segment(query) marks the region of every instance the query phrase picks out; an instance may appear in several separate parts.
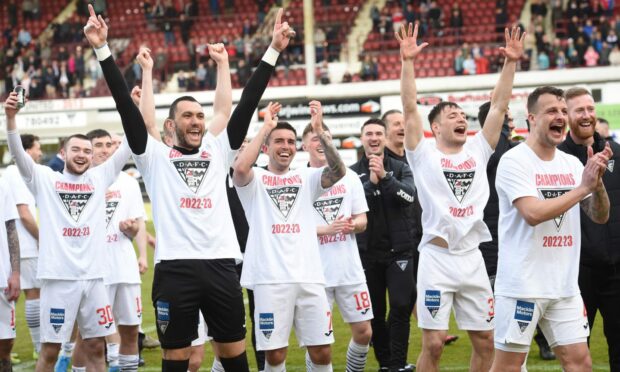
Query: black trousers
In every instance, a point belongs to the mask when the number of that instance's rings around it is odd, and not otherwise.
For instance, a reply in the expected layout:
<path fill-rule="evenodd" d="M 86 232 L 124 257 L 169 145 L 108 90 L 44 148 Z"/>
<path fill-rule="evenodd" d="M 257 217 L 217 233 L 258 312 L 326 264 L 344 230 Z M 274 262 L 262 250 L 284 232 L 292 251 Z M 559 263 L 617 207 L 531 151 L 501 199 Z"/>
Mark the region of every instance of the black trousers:
<path fill-rule="evenodd" d="M 597 311 L 600 311 L 603 321 L 603 327 L 604 333 L 607 339 L 610 368 L 610 372 L 620 372 L 620 265 L 601 267 L 589 267 L 581 264 L 579 275 L 579 284 L 587 312 L 590 329 L 592 329 Z"/>
<path fill-rule="evenodd" d="M 362 259 L 373 310 L 374 317 L 371 322 L 373 334 L 372 343 L 377 361 L 381 367 L 396 368 L 401 368 L 407 364 L 408 341 L 410 329 L 410 320 L 415 298 L 415 283 L 413 275 L 414 264 L 412 257 L 399 259 L 385 260 L 378 260 Z M 386 289 L 389 300 L 389 313 L 386 320 L 387 307 L 386 298 Z"/>

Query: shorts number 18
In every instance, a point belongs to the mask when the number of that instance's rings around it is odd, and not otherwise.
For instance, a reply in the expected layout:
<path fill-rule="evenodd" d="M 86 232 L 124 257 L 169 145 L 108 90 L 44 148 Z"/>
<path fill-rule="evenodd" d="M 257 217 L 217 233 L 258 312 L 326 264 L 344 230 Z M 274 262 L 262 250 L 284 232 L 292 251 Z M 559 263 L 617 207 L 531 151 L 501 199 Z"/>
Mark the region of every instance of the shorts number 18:
<path fill-rule="evenodd" d="M 356 310 L 360 310 L 370 308 L 370 303 L 369 296 L 367 291 L 365 291 L 357 294 L 353 294 L 356 302 Z"/>

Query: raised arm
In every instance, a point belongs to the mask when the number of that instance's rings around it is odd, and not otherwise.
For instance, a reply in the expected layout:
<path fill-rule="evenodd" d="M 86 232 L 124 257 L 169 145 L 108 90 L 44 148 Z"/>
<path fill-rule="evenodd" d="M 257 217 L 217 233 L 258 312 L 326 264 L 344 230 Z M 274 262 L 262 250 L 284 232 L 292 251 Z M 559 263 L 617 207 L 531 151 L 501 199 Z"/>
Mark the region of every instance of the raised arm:
<path fill-rule="evenodd" d="M 85 35 L 91 46 L 94 48 L 97 58 L 100 63 L 106 82 L 111 92 L 121 119 L 122 125 L 132 152 L 138 155 L 145 153 L 148 136 L 144 120 L 138 108 L 133 103 L 124 79 L 113 58 L 110 50 L 107 44 L 108 27 L 102 17 L 96 15 L 91 4 L 88 7 L 90 16 L 84 30 Z"/>
<path fill-rule="evenodd" d="M 16 127 L 16 116 L 19 110 L 17 103 L 17 93 L 11 92 L 5 102 L 4 106 L 6 117 L 7 133 L 9 150 L 15 161 L 21 175 L 25 182 L 29 183 L 32 179 L 34 171 L 35 163 L 31 157 L 26 152 L 23 148 L 21 140 Z"/>
<path fill-rule="evenodd" d="M 401 28 L 400 33 L 396 32 L 396 38 L 399 42 L 400 46 L 401 62 L 401 98 L 404 112 L 405 126 L 405 147 L 409 150 L 414 150 L 422 139 L 424 134 L 422 118 L 419 112 L 417 104 L 417 90 L 415 78 L 414 63 L 416 56 L 429 44 L 425 42 L 419 45 L 417 44 L 418 27 L 417 23 L 414 27 L 410 22 L 406 30 L 404 24 Z"/>
<path fill-rule="evenodd" d="M 5 224 L 7 235 L 11 273 L 8 279 L 8 286 L 6 294 L 8 301 L 15 301 L 19 297 L 20 289 L 20 250 L 18 237 L 15 220 L 7 220 Z"/>
<path fill-rule="evenodd" d="M 505 32 L 506 46 L 499 49 L 505 58 L 505 61 L 499 79 L 492 93 L 490 110 L 484 124 L 482 131 L 491 148 L 495 149 L 498 142 L 505 116 L 508 110 L 508 106 L 511 98 L 514 78 L 517 64 L 523 54 L 524 48 L 523 43 L 526 32 L 521 33 L 519 27 L 513 27 L 511 33 L 506 27 Z"/>
<path fill-rule="evenodd" d="M 327 167 L 325 167 L 321 176 L 321 187 L 325 189 L 329 188 L 339 181 L 346 173 L 346 167 L 332 141 L 331 134 L 323 130 L 323 113 L 321 103 L 315 100 L 309 103 L 310 108 L 312 129 L 313 133 L 317 134 L 325 155 L 327 163 Z"/>
<path fill-rule="evenodd" d="M 156 140 L 161 142 L 161 136 L 156 122 L 153 83 L 152 77 L 153 75 L 153 62 L 149 48 L 141 47 L 136 59 L 142 70 L 142 81 L 140 93 L 139 108 L 144 120 L 148 134 Z"/>
<path fill-rule="evenodd" d="M 282 22 L 283 9 L 279 9 L 274 26 L 272 41 L 269 48 L 243 90 L 240 100 L 230 118 L 227 130 L 230 146 L 234 150 L 239 149 L 246 135 L 253 115 L 272 74 L 278 57 L 281 51 L 285 49 L 289 42 L 290 38 L 295 36 L 293 29 L 289 26 L 287 22 Z"/>
<path fill-rule="evenodd" d="M 224 44 L 208 44 L 209 56 L 217 63 L 217 82 L 213 107 L 214 111 L 214 115 L 212 120 L 208 127 L 208 131 L 215 136 L 222 132 L 226 127 L 232 111 L 232 91 L 231 78 L 227 51 Z"/>
<path fill-rule="evenodd" d="M 264 123 L 260 130 L 257 134 L 237 157 L 234 164 L 233 181 L 235 185 L 240 187 L 245 186 L 253 180 L 254 173 L 252 168 L 256 161 L 260 152 L 261 147 L 267 137 L 276 126 L 277 124 L 277 114 L 282 106 L 278 102 L 274 103 L 270 102 L 265 113 Z"/>

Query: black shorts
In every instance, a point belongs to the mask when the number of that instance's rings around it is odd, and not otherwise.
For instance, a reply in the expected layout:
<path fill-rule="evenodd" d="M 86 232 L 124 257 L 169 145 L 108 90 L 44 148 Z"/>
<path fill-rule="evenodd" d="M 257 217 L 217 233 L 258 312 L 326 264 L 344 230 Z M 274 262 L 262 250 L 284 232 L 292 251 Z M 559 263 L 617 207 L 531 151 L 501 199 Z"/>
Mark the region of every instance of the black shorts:
<path fill-rule="evenodd" d="M 210 260 L 180 260 L 162 261 L 155 266 L 152 299 L 155 310 L 158 336 L 163 349 L 175 349 L 189 347 L 192 341 L 198 337 L 197 331 L 200 310 L 204 316 L 208 329 L 208 334 L 216 342 L 229 343 L 246 339 L 245 314 L 243 295 L 236 270 L 234 259 L 214 259 Z"/>

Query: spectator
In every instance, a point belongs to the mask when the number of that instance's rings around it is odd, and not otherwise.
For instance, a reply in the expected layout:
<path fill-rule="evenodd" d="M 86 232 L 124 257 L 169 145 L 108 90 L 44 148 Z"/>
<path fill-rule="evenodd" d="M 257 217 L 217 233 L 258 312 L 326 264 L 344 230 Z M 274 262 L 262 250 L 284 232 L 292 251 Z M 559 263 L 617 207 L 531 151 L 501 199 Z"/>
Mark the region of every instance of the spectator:
<path fill-rule="evenodd" d="M 463 25 L 463 19 L 461 11 L 457 3 L 455 3 L 451 11 L 450 26 L 452 33 L 455 37 L 455 42 L 460 45 L 461 42 L 461 36 Z"/>
<path fill-rule="evenodd" d="M 475 75 L 476 73 L 476 64 L 474 59 L 472 55 L 467 55 L 467 56 L 463 63 L 463 70 L 464 74 L 471 75 Z"/>
<path fill-rule="evenodd" d="M 207 79 L 206 77 L 207 85 L 207 89 L 210 90 L 214 90 L 216 85 L 217 70 L 217 66 L 212 58 L 209 58 L 207 62 L 207 68 L 206 66 L 207 74 Z"/>
<path fill-rule="evenodd" d="M 378 67 L 369 54 L 366 54 L 363 61 L 361 69 L 360 74 L 361 79 L 365 81 L 372 80 L 378 80 Z"/>
<path fill-rule="evenodd" d="M 395 5 L 392 11 L 392 24 L 394 32 L 399 32 L 400 29 L 403 24 L 404 18 L 405 20 L 404 15 L 402 11 L 402 8 L 396 5 Z"/>
<path fill-rule="evenodd" d="M 559 26 L 559 21 L 560 23 L 563 18 L 563 0 L 552 0 L 551 4 L 552 8 L 551 14 L 552 22 L 552 27 L 556 30 Z"/>
<path fill-rule="evenodd" d="M 618 38 L 615 30 L 611 29 L 610 29 L 606 38 L 606 42 L 610 45 L 616 45 L 618 42 Z"/>
<path fill-rule="evenodd" d="M 352 81 L 352 76 L 349 72 L 345 72 L 343 75 L 341 83 L 351 83 Z"/>
<path fill-rule="evenodd" d="M 454 66 L 455 74 L 458 75 L 463 75 L 464 71 L 464 62 L 463 53 L 461 49 L 458 49 L 454 58 Z"/>
<path fill-rule="evenodd" d="M 568 67 L 568 60 L 564 51 L 562 50 L 560 50 L 557 54 L 555 64 L 556 62 L 556 68 L 561 69 Z"/>
<path fill-rule="evenodd" d="M 219 1 L 217 0 L 210 0 L 210 6 L 211 12 L 216 18 L 218 17 L 220 12 L 219 5 Z"/>
<path fill-rule="evenodd" d="M 325 58 L 325 53 L 326 37 L 325 33 L 321 28 L 317 27 L 314 34 L 315 53 L 316 57 L 316 61 L 317 63 L 323 61 Z"/>
<path fill-rule="evenodd" d="M 319 69 L 319 78 L 320 82 L 322 85 L 326 85 L 330 84 L 329 67 L 328 62 L 324 60 Z"/>
<path fill-rule="evenodd" d="M 87 68 L 90 78 L 95 81 L 99 79 L 102 75 L 99 64 L 97 60 L 93 54 L 89 59 L 87 64 Z"/>
<path fill-rule="evenodd" d="M 441 31 L 442 24 L 441 20 L 442 16 L 442 11 L 436 0 L 432 0 L 429 7 L 428 12 L 428 19 L 431 27 L 437 36 L 441 36 L 442 32 Z"/>
<path fill-rule="evenodd" d="M 238 63 L 237 72 L 238 80 L 240 87 L 245 87 L 251 75 L 251 69 L 249 65 L 244 61 L 246 60 L 241 59 Z"/>
<path fill-rule="evenodd" d="M 589 46 L 584 56 L 585 64 L 588 67 L 592 67 L 597 66 L 597 65 L 599 58 L 599 53 L 597 53 L 593 46 Z"/>
<path fill-rule="evenodd" d="M 184 14 L 181 14 L 179 18 L 180 24 L 180 28 L 181 38 L 184 44 L 188 45 L 186 44 L 189 42 L 190 38 L 190 34 L 192 26 L 192 22 L 190 18 Z"/>
<path fill-rule="evenodd" d="M 603 42 L 602 49 L 600 53 L 599 54 L 600 58 L 598 64 L 602 66 L 607 66 L 610 64 L 609 57 L 612 49 L 608 43 L 607 42 Z"/>
<path fill-rule="evenodd" d="M 7 11 L 9 22 L 10 27 L 15 28 L 16 28 L 17 24 L 17 20 L 18 14 L 17 16 L 18 11 L 17 6 L 15 0 L 10 0 L 7 6 Z"/>
<path fill-rule="evenodd" d="M 59 138 L 58 140 L 59 144 L 57 154 L 51 159 L 50 159 L 46 165 L 56 172 L 62 173 L 64 169 L 65 162 L 64 161 L 63 151 L 65 140 L 64 138 Z"/>
<path fill-rule="evenodd" d="M 405 24 L 414 23 L 415 23 L 416 19 L 415 11 L 413 5 L 409 3 L 408 5 L 407 3 L 404 13 Z"/>
<path fill-rule="evenodd" d="M 476 73 L 479 74 L 486 74 L 490 73 L 490 62 L 488 58 L 482 53 L 476 53 L 474 59 L 476 67 Z"/>
<path fill-rule="evenodd" d="M 495 24 L 496 26 L 495 31 L 497 35 L 498 33 L 498 39 L 503 38 L 504 30 L 508 21 L 508 16 L 504 7 L 497 7 L 495 11 Z"/>
<path fill-rule="evenodd" d="M 162 24 L 162 29 L 164 32 L 165 42 L 166 46 L 171 46 L 175 44 L 174 27 L 177 21 L 178 14 L 175 8 L 172 4 L 172 0 L 167 0 L 165 8 L 164 16 Z"/>
<path fill-rule="evenodd" d="M 34 18 L 34 11 L 35 5 L 34 0 L 23 0 L 22 5 L 22 14 L 24 22 L 24 24 L 26 20 L 33 20 Z"/>
<path fill-rule="evenodd" d="M 609 61 L 611 66 L 620 66 L 620 49 L 618 45 L 614 45 L 609 56 Z"/>
<path fill-rule="evenodd" d="M 376 5 L 373 5 L 371 9 L 370 14 L 373 25 L 373 30 L 376 32 L 380 31 L 379 30 L 379 24 L 381 20 L 381 13 Z"/>
<path fill-rule="evenodd" d="M 207 71 L 203 63 L 200 63 L 197 68 L 195 73 L 195 77 L 198 87 L 199 90 L 204 90 L 206 87 L 206 81 Z"/>
<path fill-rule="evenodd" d="M 548 70 L 550 66 L 550 61 L 548 56 L 544 50 L 543 50 L 539 52 L 537 60 L 538 68 L 540 70 Z"/>
<path fill-rule="evenodd" d="M 177 83 L 179 92 L 183 92 L 187 91 L 188 79 L 186 73 L 182 70 L 180 70 L 177 75 Z"/>
<path fill-rule="evenodd" d="M 566 15 L 569 19 L 573 19 L 573 17 L 575 17 L 579 18 L 580 15 L 579 10 L 579 6 L 577 0 L 569 0 L 566 9 Z"/>
<path fill-rule="evenodd" d="M 547 9 L 546 2 L 543 0 L 531 0 L 530 6 L 530 10 L 532 17 L 533 18 L 537 16 L 542 16 L 543 18 L 546 17 L 547 13 Z"/>
<path fill-rule="evenodd" d="M 17 39 L 20 45 L 25 48 L 28 47 L 32 39 L 30 32 L 23 27 L 19 31 Z"/>

